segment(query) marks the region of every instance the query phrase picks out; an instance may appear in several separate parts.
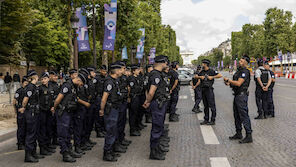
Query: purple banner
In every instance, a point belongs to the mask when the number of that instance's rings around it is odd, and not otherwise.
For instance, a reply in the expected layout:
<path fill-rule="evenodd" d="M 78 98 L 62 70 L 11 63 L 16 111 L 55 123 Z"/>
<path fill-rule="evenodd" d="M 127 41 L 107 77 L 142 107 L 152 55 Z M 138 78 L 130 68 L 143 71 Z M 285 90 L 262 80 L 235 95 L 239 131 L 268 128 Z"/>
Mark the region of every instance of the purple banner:
<path fill-rule="evenodd" d="M 156 51 L 156 48 L 152 48 L 150 49 L 149 58 L 149 64 L 153 64 L 154 62 L 155 55 Z"/>
<path fill-rule="evenodd" d="M 224 65 L 223 60 L 221 62 L 221 67 L 223 70 Z"/>
<path fill-rule="evenodd" d="M 145 29 L 144 28 L 140 28 L 142 29 L 138 29 L 142 32 L 141 40 L 140 38 L 139 43 L 137 47 L 137 53 L 136 58 L 141 59 L 143 58 L 144 50 L 145 35 Z"/>
<path fill-rule="evenodd" d="M 114 51 L 115 39 L 116 35 L 116 31 L 117 13 L 117 0 L 111 0 L 111 4 L 110 6 L 107 4 L 104 5 L 105 13 L 105 30 L 104 35 L 103 50 L 109 50 Z"/>
<path fill-rule="evenodd" d="M 76 11 L 76 15 L 79 19 L 79 22 L 77 23 L 78 29 L 76 31 L 77 35 L 78 49 L 79 52 L 88 51 L 92 50 L 90 48 L 89 42 L 88 29 L 87 24 L 86 17 L 84 14 L 83 16 L 84 8 L 77 8 Z"/>

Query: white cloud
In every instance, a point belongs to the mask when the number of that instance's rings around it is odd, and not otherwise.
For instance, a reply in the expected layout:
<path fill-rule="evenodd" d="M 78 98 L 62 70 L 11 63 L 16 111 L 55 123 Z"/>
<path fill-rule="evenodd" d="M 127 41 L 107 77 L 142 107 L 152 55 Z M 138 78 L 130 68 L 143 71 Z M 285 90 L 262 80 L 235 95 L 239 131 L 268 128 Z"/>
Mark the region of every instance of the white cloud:
<path fill-rule="evenodd" d="M 183 50 L 189 49 L 195 51 L 195 57 L 217 46 L 222 42 L 231 37 L 231 32 L 240 30 L 242 25 L 246 23 L 259 24 L 263 22 L 265 12 L 268 8 L 277 7 L 286 10 L 292 11 L 295 17 L 296 0 L 217 0 L 203 0 L 193 3 L 192 0 L 163 0 L 161 5 L 163 22 L 165 24 L 169 24 L 177 31 L 177 42 Z"/>

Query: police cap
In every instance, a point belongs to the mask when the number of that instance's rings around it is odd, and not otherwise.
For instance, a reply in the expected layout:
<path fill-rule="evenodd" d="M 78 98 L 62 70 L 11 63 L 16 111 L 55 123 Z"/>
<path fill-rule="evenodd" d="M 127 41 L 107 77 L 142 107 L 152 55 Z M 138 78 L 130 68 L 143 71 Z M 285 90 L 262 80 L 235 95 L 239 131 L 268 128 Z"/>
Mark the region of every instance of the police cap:
<path fill-rule="evenodd" d="M 22 83 L 26 81 L 28 81 L 28 77 L 27 76 L 23 76 L 22 79 Z"/>
<path fill-rule="evenodd" d="M 41 78 L 43 78 L 48 77 L 49 79 L 49 75 L 48 72 L 43 72 L 40 77 Z"/>
<path fill-rule="evenodd" d="M 99 68 L 102 70 L 107 70 L 107 66 L 105 65 L 103 65 Z"/>
<path fill-rule="evenodd" d="M 29 70 L 27 74 L 28 77 L 31 77 L 38 74 L 37 73 L 35 70 Z"/>
<path fill-rule="evenodd" d="M 131 64 L 131 69 L 134 70 L 135 69 L 139 69 L 141 67 L 137 64 L 133 64 L 132 66 Z"/>
<path fill-rule="evenodd" d="M 203 63 L 209 65 L 211 64 L 211 61 L 207 59 L 203 59 L 202 62 Z"/>
<path fill-rule="evenodd" d="M 57 75 L 57 72 L 52 70 L 52 71 L 49 72 L 49 75 Z"/>
<path fill-rule="evenodd" d="M 97 70 L 93 67 L 88 67 L 87 69 L 90 73 L 91 71 L 95 72 Z"/>
<path fill-rule="evenodd" d="M 76 69 L 72 69 L 70 70 L 69 71 L 70 76 L 71 75 L 78 72 L 77 71 Z"/>
<path fill-rule="evenodd" d="M 85 74 L 83 73 L 79 73 L 78 76 L 85 85 L 87 81 Z"/>
<path fill-rule="evenodd" d="M 81 73 L 87 76 L 90 75 L 89 71 L 85 68 L 81 68 L 79 72 L 80 73 Z"/>
<path fill-rule="evenodd" d="M 155 59 L 155 63 L 164 63 L 168 62 L 168 60 L 166 56 L 162 55 L 158 56 L 156 56 Z"/>
<path fill-rule="evenodd" d="M 250 57 L 246 55 L 245 55 L 241 58 L 247 61 L 249 64 L 250 62 Z"/>
<path fill-rule="evenodd" d="M 116 62 L 114 64 L 113 62 L 110 66 L 110 69 L 113 70 L 114 69 L 118 69 L 122 68 L 122 65 L 120 63 Z"/>

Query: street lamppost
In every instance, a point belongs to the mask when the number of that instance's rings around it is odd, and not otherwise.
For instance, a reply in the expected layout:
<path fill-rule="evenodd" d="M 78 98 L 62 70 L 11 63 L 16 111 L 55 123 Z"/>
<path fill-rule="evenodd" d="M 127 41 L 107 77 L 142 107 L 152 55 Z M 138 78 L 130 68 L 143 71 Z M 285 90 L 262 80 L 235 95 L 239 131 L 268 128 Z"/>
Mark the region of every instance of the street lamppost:
<path fill-rule="evenodd" d="M 131 62 L 133 65 L 134 63 L 134 55 L 136 55 L 137 49 L 137 48 L 133 46 L 132 49 Z"/>
<path fill-rule="evenodd" d="M 79 19 L 76 15 L 76 14 L 75 10 L 74 10 L 70 20 L 71 22 L 72 29 L 74 30 L 74 62 L 73 60 L 74 64 L 74 68 L 78 70 L 78 48 L 77 35 L 76 31 L 79 27 L 78 25 Z"/>

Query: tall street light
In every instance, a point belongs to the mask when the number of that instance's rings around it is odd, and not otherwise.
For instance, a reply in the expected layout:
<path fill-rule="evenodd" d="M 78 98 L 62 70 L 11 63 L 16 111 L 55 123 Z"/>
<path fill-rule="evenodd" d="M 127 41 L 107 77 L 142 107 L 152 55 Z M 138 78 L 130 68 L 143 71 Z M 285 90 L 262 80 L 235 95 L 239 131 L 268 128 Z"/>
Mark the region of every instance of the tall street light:
<path fill-rule="evenodd" d="M 76 31 L 79 27 L 78 22 L 79 22 L 79 18 L 76 15 L 76 14 L 75 10 L 74 10 L 70 20 L 71 21 L 71 25 L 74 32 L 74 62 L 73 60 L 74 64 L 74 68 L 78 70 L 78 48 L 77 35 Z"/>

